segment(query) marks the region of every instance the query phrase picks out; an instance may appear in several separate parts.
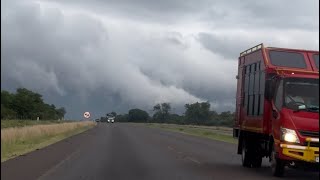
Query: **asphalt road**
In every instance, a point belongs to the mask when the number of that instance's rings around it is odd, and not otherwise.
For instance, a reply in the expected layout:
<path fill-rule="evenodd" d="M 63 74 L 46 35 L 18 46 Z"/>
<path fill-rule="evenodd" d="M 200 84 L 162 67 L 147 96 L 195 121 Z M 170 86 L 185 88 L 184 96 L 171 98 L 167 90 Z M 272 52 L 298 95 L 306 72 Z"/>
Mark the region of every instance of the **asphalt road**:
<path fill-rule="evenodd" d="M 47 147 L 2 163 L 1 164 L 1 180 L 27 180 L 31 179 L 52 180 L 80 180 L 84 179 L 93 180 L 183 180 L 243 179 L 245 180 L 254 179 L 279 179 L 271 176 L 271 170 L 266 159 L 262 168 L 256 169 L 252 168 L 248 169 L 241 166 L 241 157 L 236 154 L 236 145 L 162 130 L 147 127 L 135 124 L 124 124 L 117 123 L 113 124 L 100 124 L 96 127 L 90 130 Z M 319 173 L 313 173 L 288 169 L 283 179 L 319 179 Z"/>

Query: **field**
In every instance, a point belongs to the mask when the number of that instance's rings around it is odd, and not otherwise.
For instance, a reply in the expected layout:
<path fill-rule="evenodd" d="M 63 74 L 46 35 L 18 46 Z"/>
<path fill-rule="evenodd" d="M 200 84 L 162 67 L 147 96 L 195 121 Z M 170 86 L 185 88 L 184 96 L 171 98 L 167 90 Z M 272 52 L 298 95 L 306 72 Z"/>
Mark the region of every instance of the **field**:
<path fill-rule="evenodd" d="M 168 124 L 147 123 L 146 123 L 144 125 L 149 126 L 147 127 L 160 128 L 166 130 L 183 133 L 212 139 L 227 142 L 236 144 L 237 143 L 237 139 L 233 138 L 232 133 L 232 128 L 225 127 L 207 126 L 184 125 Z"/>
<path fill-rule="evenodd" d="M 49 145 L 71 136 L 82 132 L 86 130 L 95 126 L 95 123 L 91 121 L 85 121 L 83 122 L 63 122 L 59 123 L 47 122 L 47 124 L 42 124 L 32 125 L 20 127 L 16 127 L 2 128 L 1 131 L 1 162 L 9 159 L 32 151 L 36 149 L 42 148 Z"/>

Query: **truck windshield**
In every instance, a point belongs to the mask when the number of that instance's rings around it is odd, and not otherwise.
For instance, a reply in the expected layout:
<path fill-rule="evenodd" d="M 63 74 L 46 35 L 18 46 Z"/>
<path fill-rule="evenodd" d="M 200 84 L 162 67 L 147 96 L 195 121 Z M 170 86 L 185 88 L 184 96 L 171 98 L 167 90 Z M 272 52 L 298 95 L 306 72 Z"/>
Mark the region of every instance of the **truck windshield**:
<path fill-rule="evenodd" d="M 302 106 L 301 110 L 311 111 L 315 112 L 319 112 L 319 79 L 301 78 L 286 78 L 284 82 L 284 98 L 285 103 L 284 103 L 286 107 L 292 109 L 296 109 L 293 107 Z"/>

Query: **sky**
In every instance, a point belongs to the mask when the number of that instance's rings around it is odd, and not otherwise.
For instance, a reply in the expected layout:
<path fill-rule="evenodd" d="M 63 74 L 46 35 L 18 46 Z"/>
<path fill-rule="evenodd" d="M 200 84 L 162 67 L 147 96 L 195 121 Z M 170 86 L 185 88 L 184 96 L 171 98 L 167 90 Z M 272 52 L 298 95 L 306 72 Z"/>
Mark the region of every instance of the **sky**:
<path fill-rule="evenodd" d="M 81 119 L 85 111 L 91 112 L 92 118 L 99 118 L 109 112 L 126 113 L 133 108 L 139 108 L 151 113 L 154 105 L 158 103 L 170 102 L 173 112 L 182 114 L 186 103 L 209 101 L 213 111 L 235 111 L 237 60 L 240 52 L 261 43 L 267 46 L 319 50 L 319 0 L 270 0 L 266 1 L 246 0 L 160 0 L 38 0 L 1 0 L 1 89 L 13 92 L 20 86 L 42 94 L 45 102 L 67 109 L 66 119 Z"/>

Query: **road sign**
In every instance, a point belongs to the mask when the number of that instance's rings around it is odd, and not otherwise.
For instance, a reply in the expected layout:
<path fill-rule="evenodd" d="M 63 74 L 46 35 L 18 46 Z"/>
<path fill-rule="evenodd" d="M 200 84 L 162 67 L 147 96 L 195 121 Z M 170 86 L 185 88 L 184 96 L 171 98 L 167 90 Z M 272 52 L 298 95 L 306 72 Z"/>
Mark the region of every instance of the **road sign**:
<path fill-rule="evenodd" d="M 86 119 L 90 118 L 90 113 L 89 112 L 85 112 L 84 114 L 84 118 L 88 118 Z"/>

